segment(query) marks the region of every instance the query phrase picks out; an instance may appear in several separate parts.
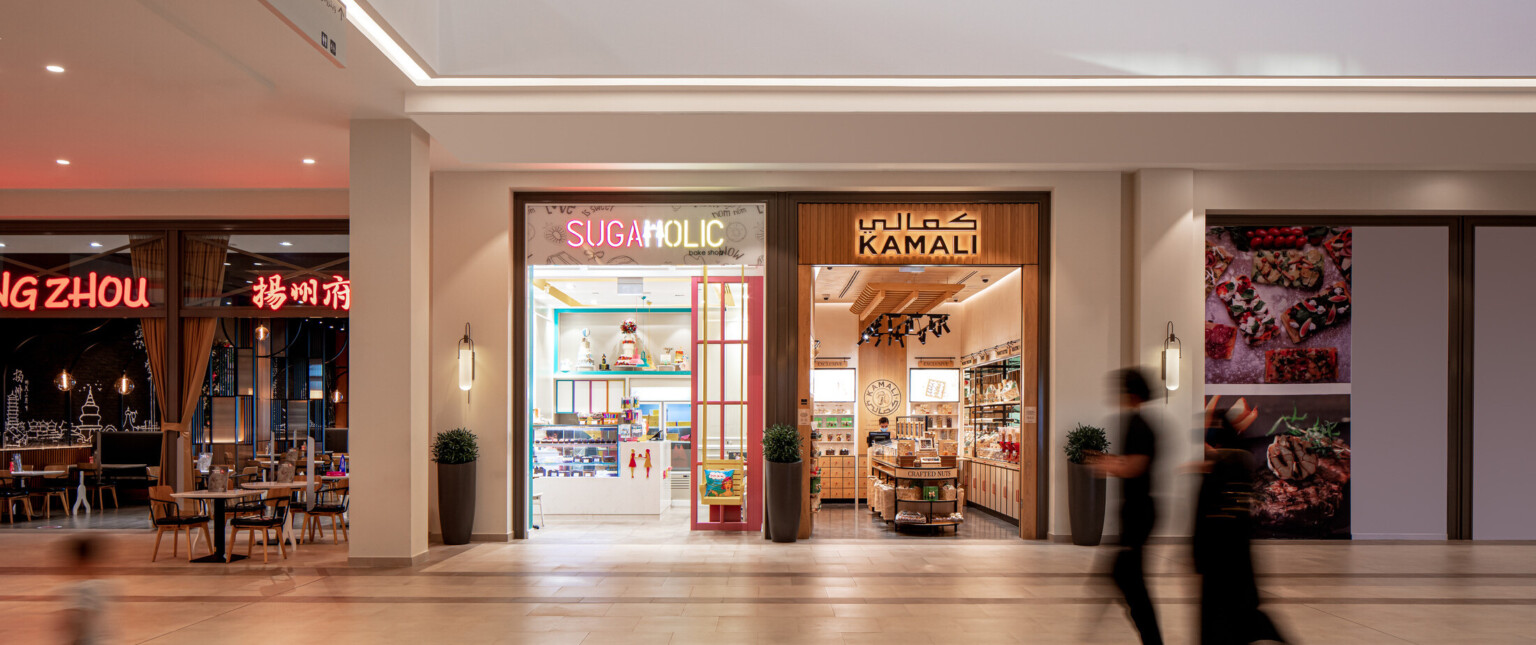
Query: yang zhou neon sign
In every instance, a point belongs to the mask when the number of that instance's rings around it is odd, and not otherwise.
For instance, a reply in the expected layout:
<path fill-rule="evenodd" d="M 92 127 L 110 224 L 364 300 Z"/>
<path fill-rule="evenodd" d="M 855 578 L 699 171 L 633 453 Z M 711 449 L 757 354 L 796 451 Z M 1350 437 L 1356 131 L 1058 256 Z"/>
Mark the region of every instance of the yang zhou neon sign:
<path fill-rule="evenodd" d="M 255 280 L 252 289 L 252 303 L 259 309 L 265 308 L 276 312 L 288 304 L 322 307 L 328 307 L 334 310 L 350 311 L 350 280 L 341 276 L 333 276 L 331 281 L 322 283 L 315 278 L 284 284 L 282 276 L 275 274 Z"/>
<path fill-rule="evenodd" d="M 621 248 L 720 248 L 725 242 L 724 234 L 725 224 L 722 220 L 630 220 L 574 219 L 567 222 L 566 229 L 570 237 L 565 241 L 570 247 L 579 248 L 583 246 Z M 694 222 L 700 225 L 693 227 Z"/>
<path fill-rule="evenodd" d="M 123 278 L 115 276 L 100 277 L 96 272 L 90 272 L 85 276 L 41 278 L 34 275 L 24 275 L 14 279 L 10 271 L 0 272 L 0 309 L 37 310 L 39 306 L 46 310 L 82 309 L 150 308 L 147 296 L 147 278 Z"/>

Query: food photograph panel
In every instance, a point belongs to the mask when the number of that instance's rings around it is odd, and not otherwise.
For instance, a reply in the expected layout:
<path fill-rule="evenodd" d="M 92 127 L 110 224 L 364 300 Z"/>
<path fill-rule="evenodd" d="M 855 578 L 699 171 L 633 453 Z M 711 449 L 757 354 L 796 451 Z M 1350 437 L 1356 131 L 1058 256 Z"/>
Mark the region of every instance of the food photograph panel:
<path fill-rule="evenodd" d="M 1206 327 L 1205 369 L 1207 384 L 1305 384 L 1350 382 L 1352 229 L 1328 227 L 1268 227 L 1222 226 L 1207 228 L 1205 251 Z"/>
<path fill-rule="evenodd" d="M 1255 468 L 1253 513 L 1257 537 L 1289 539 L 1351 539 L 1350 510 L 1351 447 L 1350 395 L 1329 395 L 1287 395 L 1211 396 L 1206 398 L 1206 414 L 1226 418 L 1240 431 L 1241 446 L 1252 454 Z"/>

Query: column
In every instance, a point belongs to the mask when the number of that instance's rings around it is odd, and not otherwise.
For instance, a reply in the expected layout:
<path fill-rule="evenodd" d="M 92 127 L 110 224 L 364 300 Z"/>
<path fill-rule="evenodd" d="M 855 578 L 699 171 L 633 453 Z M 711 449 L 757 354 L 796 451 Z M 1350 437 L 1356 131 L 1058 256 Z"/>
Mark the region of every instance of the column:
<path fill-rule="evenodd" d="M 406 565 L 425 559 L 428 535 L 428 380 L 430 304 L 430 173 L 427 135 L 410 120 L 356 120 L 351 123 L 349 200 L 352 292 L 350 361 L 351 415 L 349 444 L 352 460 L 349 557 L 356 564 Z"/>
<path fill-rule="evenodd" d="M 1154 473 L 1160 520 L 1159 535 L 1189 535 L 1194 479 L 1178 474 L 1178 466 L 1202 457 L 1203 435 L 1196 433 L 1196 414 L 1203 409 L 1203 247 L 1204 217 L 1195 212 L 1195 172 L 1181 169 L 1140 170 L 1135 174 L 1133 252 L 1134 263 L 1132 337 L 1133 358 L 1151 379 L 1154 399 L 1143 411 L 1159 430 L 1159 467 Z M 1168 391 L 1161 376 L 1161 354 L 1170 320 L 1182 344 L 1178 391 Z"/>

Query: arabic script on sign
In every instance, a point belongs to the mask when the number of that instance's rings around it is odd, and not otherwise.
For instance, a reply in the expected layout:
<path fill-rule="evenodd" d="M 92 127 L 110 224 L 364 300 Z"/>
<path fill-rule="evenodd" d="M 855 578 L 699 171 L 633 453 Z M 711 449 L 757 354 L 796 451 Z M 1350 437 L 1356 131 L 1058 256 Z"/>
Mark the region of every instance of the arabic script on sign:
<path fill-rule="evenodd" d="M 930 256 L 975 255 L 979 252 L 979 221 L 967 212 L 897 212 L 888 214 L 858 219 L 857 252 L 859 256 Z"/>
<path fill-rule="evenodd" d="M 332 276 L 332 281 L 322 282 L 315 278 L 285 283 L 281 275 L 272 275 L 256 279 L 252 289 L 252 301 L 255 307 L 277 311 L 289 304 L 320 307 L 328 307 L 335 310 L 350 311 L 350 280 L 341 276 Z"/>

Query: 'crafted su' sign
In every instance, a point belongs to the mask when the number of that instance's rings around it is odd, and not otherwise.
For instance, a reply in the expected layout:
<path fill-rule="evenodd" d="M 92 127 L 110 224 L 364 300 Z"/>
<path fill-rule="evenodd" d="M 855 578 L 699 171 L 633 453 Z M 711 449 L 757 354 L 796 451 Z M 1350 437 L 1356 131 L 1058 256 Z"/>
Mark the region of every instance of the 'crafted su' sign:
<path fill-rule="evenodd" d="M 859 217 L 857 224 L 857 255 L 862 257 L 945 256 L 976 255 L 979 251 L 979 221 L 967 212 L 898 212 L 882 217 Z"/>

